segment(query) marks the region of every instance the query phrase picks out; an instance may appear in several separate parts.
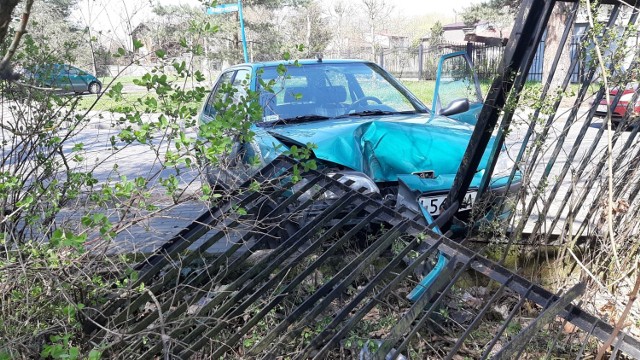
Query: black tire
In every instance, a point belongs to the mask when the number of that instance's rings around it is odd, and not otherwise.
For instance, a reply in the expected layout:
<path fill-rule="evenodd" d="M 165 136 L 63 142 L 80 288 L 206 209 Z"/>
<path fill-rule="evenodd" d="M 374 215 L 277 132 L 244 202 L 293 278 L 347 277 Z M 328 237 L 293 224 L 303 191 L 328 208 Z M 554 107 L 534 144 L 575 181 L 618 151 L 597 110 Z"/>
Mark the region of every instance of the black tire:
<path fill-rule="evenodd" d="M 94 81 L 89 84 L 88 89 L 89 93 L 94 94 L 99 94 L 101 91 L 101 84 L 98 82 Z"/>

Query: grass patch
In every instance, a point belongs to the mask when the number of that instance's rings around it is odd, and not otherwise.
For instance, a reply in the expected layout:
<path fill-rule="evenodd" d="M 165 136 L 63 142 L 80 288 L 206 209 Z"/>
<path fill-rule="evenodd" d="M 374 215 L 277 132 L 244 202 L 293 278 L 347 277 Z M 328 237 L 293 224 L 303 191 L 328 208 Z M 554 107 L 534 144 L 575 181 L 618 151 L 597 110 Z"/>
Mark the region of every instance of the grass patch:
<path fill-rule="evenodd" d="M 123 112 L 119 108 L 126 106 L 143 107 L 144 101 L 147 98 L 152 97 L 157 99 L 157 94 L 150 92 L 137 92 L 135 93 L 122 93 L 122 100 L 115 100 L 107 95 L 103 95 L 99 98 L 95 96 L 82 96 L 78 103 L 76 108 L 79 110 L 86 110 L 90 108 L 96 111 Z"/>
<path fill-rule="evenodd" d="M 137 79 L 142 79 L 142 75 L 122 75 L 124 76 L 109 77 L 111 76 L 103 77 L 98 78 L 102 83 L 104 88 L 113 81 L 112 85 L 119 81 L 122 85 L 127 86 L 136 86 L 133 81 Z M 182 83 L 185 79 L 178 76 L 174 74 L 166 74 L 169 82 L 175 82 Z M 156 74 L 159 75 L 163 75 L 159 73 L 149 73 L 152 75 Z"/>
<path fill-rule="evenodd" d="M 428 108 L 432 107 L 435 85 L 435 80 L 401 80 L 402 84 L 406 87 L 424 103 Z M 543 85 L 541 82 L 533 81 L 527 81 L 522 92 L 533 93 L 537 93 L 541 92 Z M 578 92 L 582 85 L 578 83 L 568 85 L 564 98 L 571 98 Z M 490 87 L 491 83 L 489 80 L 479 82 L 483 96 L 486 97 Z M 595 84 L 591 84 L 589 90 L 589 94 L 595 93 L 599 87 Z"/>
<path fill-rule="evenodd" d="M 432 107 L 433 99 L 435 88 L 435 80 L 418 80 L 420 81 L 403 80 L 402 83 L 428 107 L 430 108 Z M 483 96 L 486 96 L 490 86 L 490 82 L 486 81 L 482 81 L 480 85 Z"/>
<path fill-rule="evenodd" d="M 104 87 L 113 81 L 116 82 L 120 82 L 124 85 L 133 85 L 134 78 L 135 79 L 140 79 L 141 77 L 142 76 L 130 75 L 126 75 L 128 76 L 124 76 L 110 77 L 112 76 L 102 77 L 98 79 L 102 82 L 103 86 Z"/>
<path fill-rule="evenodd" d="M 401 82 L 406 87 L 424 103 L 427 107 L 431 108 L 431 104 L 432 105 L 435 86 L 435 81 L 431 80 L 427 80 L 413 81 L 405 80 Z"/>

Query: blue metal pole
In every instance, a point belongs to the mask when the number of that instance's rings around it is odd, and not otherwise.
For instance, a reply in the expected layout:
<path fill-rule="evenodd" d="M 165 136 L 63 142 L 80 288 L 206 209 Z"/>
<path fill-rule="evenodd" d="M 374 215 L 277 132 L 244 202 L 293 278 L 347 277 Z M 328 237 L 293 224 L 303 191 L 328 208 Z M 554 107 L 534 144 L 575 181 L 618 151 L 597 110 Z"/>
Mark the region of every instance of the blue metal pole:
<path fill-rule="evenodd" d="M 243 50 L 244 60 L 245 62 L 249 62 L 247 47 L 246 37 L 245 32 L 243 15 L 242 4 L 242 0 L 238 0 L 238 7 L 240 23 L 242 40 Z"/>

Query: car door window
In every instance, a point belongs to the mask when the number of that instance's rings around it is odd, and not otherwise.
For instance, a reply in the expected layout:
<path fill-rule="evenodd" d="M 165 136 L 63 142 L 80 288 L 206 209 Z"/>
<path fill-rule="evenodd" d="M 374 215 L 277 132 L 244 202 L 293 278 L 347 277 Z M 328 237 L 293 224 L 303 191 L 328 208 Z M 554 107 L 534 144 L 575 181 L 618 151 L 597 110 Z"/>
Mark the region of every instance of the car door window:
<path fill-rule="evenodd" d="M 453 53 L 442 57 L 439 63 L 438 72 L 436 82 L 436 91 L 434 99 L 434 110 L 437 114 L 443 109 L 449 107 L 454 100 L 466 99 L 471 103 L 482 103 L 482 97 L 477 79 L 469 60 L 463 53 Z"/>
<path fill-rule="evenodd" d="M 216 113 L 215 104 L 217 102 L 225 100 L 227 94 L 228 88 L 231 84 L 235 71 L 229 71 L 224 73 L 220 76 L 218 81 L 212 91 L 208 99 L 203 112 L 207 116 L 214 117 Z"/>
<path fill-rule="evenodd" d="M 247 69 L 239 69 L 235 74 L 232 85 L 235 90 L 233 97 L 233 102 L 236 104 L 240 102 L 243 97 L 246 97 L 249 88 L 250 76 L 250 71 Z"/>

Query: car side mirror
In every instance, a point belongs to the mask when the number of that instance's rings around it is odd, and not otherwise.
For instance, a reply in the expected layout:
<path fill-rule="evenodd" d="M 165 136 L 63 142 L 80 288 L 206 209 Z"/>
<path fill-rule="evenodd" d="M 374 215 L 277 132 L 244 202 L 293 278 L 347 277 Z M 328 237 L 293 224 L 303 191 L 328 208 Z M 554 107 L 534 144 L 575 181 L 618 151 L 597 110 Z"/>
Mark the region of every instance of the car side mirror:
<path fill-rule="evenodd" d="M 468 111 L 470 108 L 469 100 L 466 98 L 461 99 L 456 99 L 451 102 L 446 108 L 440 111 L 440 115 L 448 116 Z"/>

